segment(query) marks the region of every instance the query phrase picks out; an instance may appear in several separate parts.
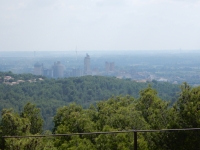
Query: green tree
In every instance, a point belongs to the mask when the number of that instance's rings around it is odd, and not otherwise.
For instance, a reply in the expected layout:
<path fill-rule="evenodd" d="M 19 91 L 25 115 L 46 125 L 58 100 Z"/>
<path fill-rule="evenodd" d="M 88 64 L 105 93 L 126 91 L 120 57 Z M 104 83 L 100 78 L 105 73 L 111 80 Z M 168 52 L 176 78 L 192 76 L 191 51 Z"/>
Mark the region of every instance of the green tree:
<path fill-rule="evenodd" d="M 151 88 L 151 86 L 149 86 L 149 87 L 145 89 L 140 92 L 140 96 L 136 105 L 137 110 L 141 111 L 143 116 L 146 121 L 150 125 L 151 129 L 162 129 L 167 127 L 168 121 L 168 104 L 167 102 L 160 99 L 157 95 L 157 91 Z"/>
<path fill-rule="evenodd" d="M 140 92 L 140 96 L 137 102 L 136 107 L 138 111 L 141 111 L 143 117 L 150 127 L 150 129 L 164 129 L 168 127 L 169 115 L 168 103 L 167 102 L 160 99 L 157 95 L 157 91 L 151 88 L 151 86 L 148 87 Z M 162 139 L 163 139 L 163 134 L 165 133 L 147 133 L 149 134 L 145 134 L 145 140 L 149 142 L 148 145 L 150 150 L 151 149 L 158 149 L 162 150 L 163 149 L 162 146 L 164 142 Z"/>
<path fill-rule="evenodd" d="M 169 128 L 200 128 L 200 87 L 191 88 L 187 83 L 183 83 L 181 87 L 181 91 L 180 96 L 177 102 L 171 109 L 170 115 Z M 200 142 L 199 144 L 200 138 L 200 132 L 198 131 L 181 131 L 177 132 L 169 133 L 165 136 L 164 140 L 167 146 L 166 150 L 167 149 L 180 149 L 185 150 L 189 149 L 193 150 L 198 149 L 200 148 Z"/>
<path fill-rule="evenodd" d="M 33 134 L 42 133 L 43 124 L 43 120 L 40 113 L 40 109 L 38 107 L 37 109 L 35 105 L 30 103 L 29 101 L 24 107 L 24 109 L 22 113 L 21 112 L 21 117 L 24 118 L 25 118 L 29 119 L 30 123 L 30 133 Z"/>
<path fill-rule="evenodd" d="M 28 134 L 29 132 L 30 127 L 30 123 L 28 119 L 26 118 L 22 118 L 16 113 L 11 109 L 6 109 L 2 110 L 2 116 L 1 125 L 2 131 L 2 135 L 14 136 L 19 135 L 17 136 Z"/>
<path fill-rule="evenodd" d="M 42 124 L 43 121 L 40 116 L 40 112 L 38 108 L 34 107 L 36 106 L 30 103 L 28 103 L 24 106 L 24 110 L 20 115 L 12 110 L 13 109 L 6 109 L 2 110 L 2 115 L 0 123 L 0 136 L 23 136 L 35 134 L 41 134 Z M 55 150 L 52 139 L 48 140 L 47 138 L 40 139 L 42 138 L 23 138 L 19 139 L 9 138 L 10 139 L 6 139 L 6 149 L 10 150 L 17 149 L 26 149 L 33 150 L 48 149 Z M 0 148 L 2 147 L 2 143 L 0 141 Z"/>
<path fill-rule="evenodd" d="M 75 104 L 70 104 L 72 105 L 61 107 L 63 108 L 58 109 L 58 110 L 54 118 L 55 127 L 54 128 L 54 133 L 60 134 L 73 133 L 79 133 L 90 132 L 94 131 L 95 124 L 94 126 L 94 124 L 89 117 L 86 112 L 82 107 Z M 72 141 L 76 140 L 74 141 L 78 140 L 79 142 L 83 142 L 80 146 L 79 144 L 80 148 L 78 149 L 81 149 L 82 145 L 89 142 L 88 140 L 91 140 L 92 137 L 88 136 L 82 136 L 80 135 L 78 139 L 76 137 L 75 139 L 71 137 L 56 139 L 55 143 L 56 147 L 58 147 L 62 149 L 67 148 L 71 148 L 67 147 L 66 146 L 66 142 L 72 144 L 72 148 L 71 146 L 72 150 L 74 146 L 72 143 L 75 143 Z"/>

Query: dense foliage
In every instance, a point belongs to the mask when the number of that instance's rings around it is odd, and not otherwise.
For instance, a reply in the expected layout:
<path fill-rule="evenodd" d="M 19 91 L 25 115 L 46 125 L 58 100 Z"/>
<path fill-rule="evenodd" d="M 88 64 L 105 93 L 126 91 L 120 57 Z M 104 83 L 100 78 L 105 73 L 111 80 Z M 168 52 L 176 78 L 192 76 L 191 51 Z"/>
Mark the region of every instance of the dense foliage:
<path fill-rule="evenodd" d="M 48 79 L 44 78 L 40 80 L 42 77 L 29 74 L 23 74 L 17 75 L 10 72 L 4 73 L 0 71 L 0 77 L 1 81 L 0 86 L 0 111 L 5 108 L 12 108 L 18 112 L 23 112 L 23 107 L 27 102 L 31 102 L 41 109 L 42 116 L 45 122 L 44 129 L 53 129 L 52 119 L 56 112 L 57 108 L 74 102 L 81 105 L 84 108 L 88 108 L 91 104 L 95 104 L 102 100 L 105 100 L 113 96 L 117 96 L 119 95 L 124 96 L 129 95 L 138 98 L 140 90 L 147 88 L 150 83 L 152 87 L 158 91 L 158 96 L 164 100 L 174 103 L 177 98 L 177 93 L 180 91 L 179 86 L 164 82 L 160 82 L 154 81 L 146 83 L 139 83 L 134 81 L 118 79 L 114 77 L 93 76 L 89 76 L 59 79 Z M 16 82 L 19 80 L 25 81 L 15 85 L 5 84 L 4 80 L 3 80 L 5 76 L 11 76 L 12 78 L 9 82 Z"/>
<path fill-rule="evenodd" d="M 55 124 L 52 132 L 57 134 L 72 133 L 79 133 L 105 131 L 120 131 L 132 129 L 140 130 L 141 129 L 164 129 L 179 128 L 177 129 L 186 128 L 200 128 L 200 87 L 191 88 L 190 86 L 185 83 L 181 87 L 181 91 L 177 102 L 172 105 L 174 106 L 169 106 L 169 102 L 165 101 L 158 97 L 157 92 L 150 86 L 140 91 L 140 95 L 136 99 L 130 96 L 120 96 L 112 97 L 105 101 L 98 102 L 95 107 L 93 104 L 89 108 L 85 109 L 81 106 L 74 103 L 59 108 L 53 120 Z M 126 150 L 133 149 L 134 144 L 133 135 L 132 133 L 120 133 L 122 134 L 102 135 L 104 134 L 96 135 L 80 135 L 63 137 L 59 137 L 51 139 L 36 139 L 38 138 L 26 139 L 6 140 L 7 149 L 54 149 L 63 150 L 67 149 L 74 150 Z M 138 144 L 139 150 L 189 150 L 195 150 L 200 148 L 200 131 L 179 131 L 177 132 L 147 133 L 138 133 Z M 41 133 L 42 120 L 40 116 L 39 109 L 30 103 L 27 103 L 21 113 L 16 113 L 9 109 L 4 109 L 2 112 L 2 117 L 0 125 L 0 135 L 33 135 Z M 45 134 L 49 134 L 47 131 Z"/>

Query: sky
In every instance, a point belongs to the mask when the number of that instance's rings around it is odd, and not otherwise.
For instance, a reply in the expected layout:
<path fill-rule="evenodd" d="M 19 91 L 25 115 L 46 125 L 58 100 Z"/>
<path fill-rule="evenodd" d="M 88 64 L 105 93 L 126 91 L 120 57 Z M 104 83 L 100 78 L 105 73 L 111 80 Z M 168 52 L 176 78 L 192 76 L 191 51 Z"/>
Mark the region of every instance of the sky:
<path fill-rule="evenodd" d="M 200 50 L 200 0 L 0 0 L 0 51 L 69 51 L 73 50 L 82 51 L 112 51 L 135 50 L 183 50 Z"/>

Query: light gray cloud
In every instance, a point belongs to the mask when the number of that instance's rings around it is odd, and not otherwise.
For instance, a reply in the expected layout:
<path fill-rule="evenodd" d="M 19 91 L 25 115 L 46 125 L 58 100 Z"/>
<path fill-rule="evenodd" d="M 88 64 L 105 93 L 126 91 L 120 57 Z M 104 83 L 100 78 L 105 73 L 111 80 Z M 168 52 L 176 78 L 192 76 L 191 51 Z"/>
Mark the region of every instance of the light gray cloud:
<path fill-rule="evenodd" d="M 198 41 L 200 37 L 200 20 L 199 16 L 200 12 L 200 0 L 194 0 L 189 1 L 185 0 L 142 0 L 83 0 L 85 1 L 77 0 L 43 0 L 42 2 L 39 0 L 20 0 L 16 1 L 10 0 L 0 1 L 0 51 L 7 50 L 73 50 L 77 44 L 80 50 L 118 50 L 129 49 L 127 50 L 144 49 L 199 49 L 200 45 Z"/>
<path fill-rule="evenodd" d="M 98 0 L 97 2 L 96 0 L 96 5 L 99 6 L 117 6 L 121 7 L 125 5 L 126 3 L 126 1 L 124 0 L 125 1 L 119 0 Z"/>

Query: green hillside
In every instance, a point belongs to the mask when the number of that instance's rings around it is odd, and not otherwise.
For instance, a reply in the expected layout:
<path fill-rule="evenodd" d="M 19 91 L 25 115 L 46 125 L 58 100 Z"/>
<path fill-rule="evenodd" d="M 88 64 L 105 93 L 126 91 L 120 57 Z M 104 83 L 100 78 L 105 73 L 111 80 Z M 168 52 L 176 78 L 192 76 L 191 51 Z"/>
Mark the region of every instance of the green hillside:
<path fill-rule="evenodd" d="M 169 103 L 159 98 L 156 90 L 149 86 L 141 91 L 137 99 L 130 96 L 122 96 L 112 97 L 107 100 L 98 102 L 95 106 L 91 105 L 90 107 L 85 109 L 80 105 L 73 103 L 69 105 L 60 107 L 53 117 L 54 126 L 52 131 L 43 131 L 43 120 L 40 113 L 41 109 L 36 107 L 34 104 L 28 103 L 24 106 L 21 112 L 16 112 L 10 109 L 3 109 L 2 112 L 0 122 L 0 137 L 7 135 L 8 136 L 24 136 L 31 135 L 35 137 L 30 138 L 26 137 L 22 138 L 8 138 L 0 140 L 0 150 L 1 148 L 12 150 L 16 149 L 31 150 L 67 150 L 132 150 L 135 144 L 133 133 L 96 134 L 88 135 L 85 133 L 92 132 L 122 131 L 133 130 L 146 130 L 175 129 L 185 129 L 181 131 L 155 132 L 137 132 L 137 138 L 138 150 L 196 150 L 200 148 L 200 134 L 199 130 L 186 130 L 186 128 L 200 128 L 200 103 L 199 99 L 200 95 L 200 87 L 191 88 L 186 82 L 181 85 L 181 91 L 177 100 L 171 107 Z M 62 137 L 55 136 L 53 137 L 38 138 L 34 136 L 44 134 L 47 135 L 52 134 L 66 134 Z M 67 133 L 75 133 L 73 136 L 66 136 Z M 85 135 L 77 135 L 76 133 L 82 133 Z"/>
<path fill-rule="evenodd" d="M 100 101 L 105 100 L 111 97 L 120 96 L 130 95 L 138 99 L 140 91 L 150 85 L 158 91 L 158 96 L 162 99 L 173 103 L 177 98 L 178 94 L 180 91 L 179 85 L 174 85 L 169 83 L 163 82 L 159 82 L 155 81 L 146 83 L 139 83 L 134 81 L 128 80 L 118 79 L 114 77 L 92 76 L 77 77 L 71 78 L 55 79 L 51 79 L 43 78 L 39 76 L 35 76 L 30 74 L 25 74 L 17 75 L 10 72 L 6 73 L 0 73 L 1 80 L 0 89 L 0 111 L 4 108 L 12 108 L 16 111 L 21 112 L 23 107 L 27 102 L 31 102 L 41 109 L 43 119 L 45 120 L 45 124 L 44 128 L 48 129 L 52 128 L 52 118 L 55 114 L 57 109 L 62 106 L 73 102 L 79 104 L 84 108 L 88 108 L 91 104 L 95 104 Z M 8 79 L 4 80 L 6 76 Z"/>

